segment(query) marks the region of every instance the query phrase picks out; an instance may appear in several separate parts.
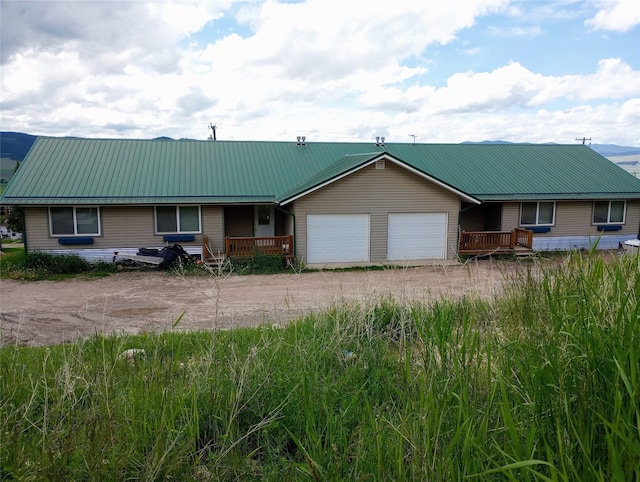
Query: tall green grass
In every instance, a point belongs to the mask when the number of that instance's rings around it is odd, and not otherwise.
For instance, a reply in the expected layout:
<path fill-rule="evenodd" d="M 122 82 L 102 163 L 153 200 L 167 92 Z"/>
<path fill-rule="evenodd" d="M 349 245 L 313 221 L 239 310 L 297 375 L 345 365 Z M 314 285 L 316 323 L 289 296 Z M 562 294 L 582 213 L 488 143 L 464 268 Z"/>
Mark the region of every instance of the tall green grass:
<path fill-rule="evenodd" d="M 538 275 L 531 271 L 512 277 L 506 295 L 491 302 L 469 299 L 406 306 L 387 297 L 360 304 L 342 304 L 284 327 L 270 326 L 224 332 L 92 338 L 75 344 L 38 348 L 6 346 L 0 352 L 0 478 L 8 480 L 360 480 L 638 480 L 640 469 L 640 388 L 639 257 L 626 257 L 607 264 L 595 255 L 585 258 L 575 253 L 563 266 Z M 128 348 L 142 348 L 146 352 L 127 359 L 121 355 Z"/>

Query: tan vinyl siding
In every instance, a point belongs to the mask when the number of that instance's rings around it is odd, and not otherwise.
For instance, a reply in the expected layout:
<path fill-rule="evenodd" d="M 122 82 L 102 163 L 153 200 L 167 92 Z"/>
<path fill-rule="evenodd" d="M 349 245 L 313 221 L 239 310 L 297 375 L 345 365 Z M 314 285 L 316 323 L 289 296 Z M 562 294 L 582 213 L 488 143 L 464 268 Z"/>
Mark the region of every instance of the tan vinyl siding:
<path fill-rule="evenodd" d="M 628 231 L 631 236 L 640 236 L 640 200 L 636 200 L 632 201 L 627 201 L 626 224 L 624 228 L 623 227 L 625 233 Z"/>
<path fill-rule="evenodd" d="M 556 201 L 555 224 L 548 233 L 534 233 L 534 237 L 592 236 L 596 237 L 602 234 L 592 222 L 593 210 L 593 201 Z M 640 219 L 640 201 L 627 201 L 625 223 L 620 231 L 613 232 L 609 234 L 636 236 L 638 228 L 638 219 Z M 519 225 L 520 203 L 505 203 L 503 207 L 503 230 L 510 230 Z"/>
<path fill-rule="evenodd" d="M 95 242 L 91 245 L 78 245 L 73 247 L 82 248 L 102 249 L 113 248 L 133 248 L 159 246 L 164 246 L 163 235 L 155 234 L 154 217 L 154 206 L 104 206 L 100 208 L 101 230 L 101 236 L 92 236 Z M 58 238 L 50 236 L 48 208 L 25 208 L 28 238 L 27 242 L 29 250 L 50 249 L 61 249 Z M 222 206 L 201 206 L 201 222 L 203 231 L 209 236 L 214 249 L 223 249 L 224 245 Z M 195 234 L 195 240 L 191 242 L 180 242 L 184 246 L 200 246 L 204 240 L 202 234 Z"/>
<path fill-rule="evenodd" d="M 220 251 L 224 251 L 225 247 L 224 238 L 224 207 L 208 205 L 208 206 L 201 206 L 202 218 L 202 224 L 203 236 L 205 235 L 209 237 L 209 242 L 211 249 L 215 252 Z"/>
<path fill-rule="evenodd" d="M 502 211 L 502 224 L 501 231 L 510 231 L 519 226 L 520 203 L 504 203 Z"/>
<path fill-rule="evenodd" d="M 155 235 L 154 207 L 150 206 L 130 207 L 115 207 L 102 207 L 100 210 L 102 221 L 102 238 L 95 237 L 93 248 L 162 246 L 164 243 L 161 235 Z"/>
<path fill-rule="evenodd" d="M 25 218 L 26 242 L 28 250 L 35 250 L 61 246 L 57 242 L 57 240 L 53 240 L 53 245 L 49 235 L 49 229 L 48 208 L 32 208 L 24 207 Z"/>
<path fill-rule="evenodd" d="M 456 255 L 457 231 L 457 218 L 460 202 L 457 196 L 442 188 L 413 174 L 387 160 L 385 169 L 376 169 L 375 165 L 371 165 L 310 194 L 296 201 L 295 208 L 297 235 L 296 243 L 298 256 L 306 259 L 307 232 L 306 225 L 306 215 L 311 214 L 370 214 L 370 263 L 385 263 L 387 254 L 387 219 L 389 213 L 433 213 L 448 212 L 447 259 L 454 259 Z"/>

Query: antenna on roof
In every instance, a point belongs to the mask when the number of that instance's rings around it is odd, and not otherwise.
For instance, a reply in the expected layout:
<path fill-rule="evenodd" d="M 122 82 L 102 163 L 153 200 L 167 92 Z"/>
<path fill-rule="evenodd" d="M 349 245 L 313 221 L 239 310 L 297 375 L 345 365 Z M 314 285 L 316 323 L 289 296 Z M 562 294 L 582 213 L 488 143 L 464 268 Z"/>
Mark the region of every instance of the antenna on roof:
<path fill-rule="evenodd" d="M 212 131 L 212 134 L 209 139 L 215 141 L 217 140 L 216 133 L 216 125 L 211 123 L 209 123 L 209 127 Z"/>
<path fill-rule="evenodd" d="M 576 141 L 582 141 L 582 145 L 585 145 L 586 141 L 589 141 L 589 147 L 591 144 L 591 140 L 593 139 L 584 137 L 582 138 L 575 138 Z"/>
<path fill-rule="evenodd" d="M 413 134 L 409 134 L 409 136 L 413 138 L 413 145 L 415 145 L 416 138 L 417 136 Z"/>

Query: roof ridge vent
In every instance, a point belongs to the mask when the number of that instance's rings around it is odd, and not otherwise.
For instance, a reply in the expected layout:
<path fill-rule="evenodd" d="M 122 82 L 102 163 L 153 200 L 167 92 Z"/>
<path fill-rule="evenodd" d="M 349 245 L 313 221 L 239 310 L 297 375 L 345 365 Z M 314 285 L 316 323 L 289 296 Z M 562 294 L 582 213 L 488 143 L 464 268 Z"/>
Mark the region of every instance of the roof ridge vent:
<path fill-rule="evenodd" d="M 295 145 L 301 146 L 305 146 L 306 144 L 306 136 L 297 136 L 297 144 Z"/>
<path fill-rule="evenodd" d="M 385 137 L 376 136 L 376 146 L 380 147 L 384 147 L 385 143 Z"/>

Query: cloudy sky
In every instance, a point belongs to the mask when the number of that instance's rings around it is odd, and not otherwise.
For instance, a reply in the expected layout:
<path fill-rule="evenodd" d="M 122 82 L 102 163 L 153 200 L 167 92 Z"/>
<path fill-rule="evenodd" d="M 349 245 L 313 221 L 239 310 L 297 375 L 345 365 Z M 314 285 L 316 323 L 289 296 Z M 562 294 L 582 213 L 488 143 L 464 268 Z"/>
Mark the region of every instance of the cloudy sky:
<path fill-rule="evenodd" d="M 120 138 L 208 138 L 210 122 L 216 125 L 218 140 L 292 140 L 305 134 L 308 141 L 366 141 L 382 135 L 390 142 L 454 142 L 492 140 L 569 143 L 586 136 L 593 142 L 640 146 L 640 3 L 636 0 L 392 0 L 328 0 L 102 1 L 0 1 L 1 53 L 0 130 L 45 135 Z"/>

